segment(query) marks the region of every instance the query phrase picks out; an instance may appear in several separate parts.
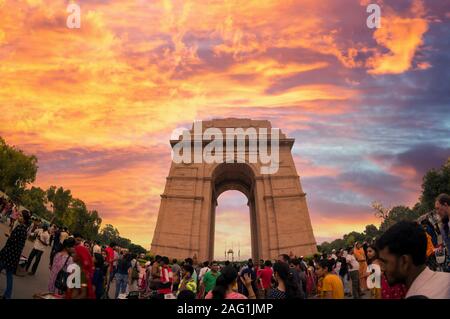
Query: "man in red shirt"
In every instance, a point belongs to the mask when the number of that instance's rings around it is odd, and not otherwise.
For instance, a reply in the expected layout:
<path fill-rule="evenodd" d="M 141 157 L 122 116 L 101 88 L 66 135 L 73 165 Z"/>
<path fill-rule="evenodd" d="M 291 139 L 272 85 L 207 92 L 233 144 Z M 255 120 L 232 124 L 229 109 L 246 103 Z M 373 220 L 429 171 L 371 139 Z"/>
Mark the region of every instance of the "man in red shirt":
<path fill-rule="evenodd" d="M 264 269 L 260 269 L 259 271 L 257 280 L 261 279 L 261 282 L 264 293 L 265 298 L 266 298 L 271 288 L 271 282 L 273 275 L 272 264 L 270 260 L 266 260 L 264 264 Z"/>
<path fill-rule="evenodd" d="M 172 292 L 173 274 L 171 268 L 170 266 L 169 268 L 169 258 L 167 257 L 162 257 L 160 263 L 161 270 L 160 277 L 160 285 L 157 291 L 158 295 L 160 295 L 160 298 L 164 298 L 165 293 L 166 294 L 170 294 Z"/>
<path fill-rule="evenodd" d="M 106 260 L 107 264 L 108 262 L 108 270 L 106 274 L 107 285 L 106 290 L 106 294 L 110 293 L 109 292 L 110 284 L 112 278 L 111 277 L 113 271 L 113 267 L 114 257 L 115 256 L 114 252 L 117 245 L 115 242 L 111 242 L 109 246 L 106 248 L 105 249 L 106 255 L 107 253 Z"/>

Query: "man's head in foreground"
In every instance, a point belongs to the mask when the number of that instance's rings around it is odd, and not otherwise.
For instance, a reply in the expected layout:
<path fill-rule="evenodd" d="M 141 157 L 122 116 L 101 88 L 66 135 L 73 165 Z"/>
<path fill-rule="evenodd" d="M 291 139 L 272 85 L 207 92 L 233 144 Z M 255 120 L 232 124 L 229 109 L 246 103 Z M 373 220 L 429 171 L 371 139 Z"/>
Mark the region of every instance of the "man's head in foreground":
<path fill-rule="evenodd" d="M 442 221 L 448 220 L 450 215 L 450 196 L 444 193 L 439 195 L 436 199 L 435 204 L 435 208 Z"/>
<path fill-rule="evenodd" d="M 421 226 L 415 222 L 410 222 L 402 221 L 390 227 L 377 241 L 377 246 L 379 250 L 379 258 L 382 262 L 382 267 L 389 285 L 393 285 L 399 283 L 407 283 L 425 267 L 427 242 L 426 234 Z"/>

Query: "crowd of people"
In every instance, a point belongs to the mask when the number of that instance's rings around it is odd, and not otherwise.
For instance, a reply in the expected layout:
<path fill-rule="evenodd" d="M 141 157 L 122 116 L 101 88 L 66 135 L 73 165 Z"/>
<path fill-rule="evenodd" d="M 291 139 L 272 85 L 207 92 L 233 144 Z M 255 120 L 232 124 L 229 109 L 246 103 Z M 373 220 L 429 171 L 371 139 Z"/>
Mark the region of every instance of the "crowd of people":
<path fill-rule="evenodd" d="M 114 286 L 114 298 L 197 299 L 293 299 L 322 298 L 341 299 L 347 297 L 358 299 L 364 297 L 378 299 L 425 298 L 450 298 L 450 278 L 448 258 L 449 238 L 450 195 L 442 194 L 436 199 L 435 211 L 414 222 L 397 222 L 373 242 L 356 242 L 353 246 L 314 255 L 310 258 L 297 257 L 292 254 L 280 254 L 276 259 L 254 261 L 250 259 L 245 263 L 206 261 L 200 264 L 194 259 L 189 257 L 181 261 L 164 256 L 149 257 L 144 254 L 136 255 L 112 242 L 103 247 L 99 242 L 85 240 L 79 233 L 70 234 L 66 227 L 45 224 L 38 218 L 33 218 L 28 210 L 15 211 L 8 201 L 0 201 L 0 211 L 3 221 L 6 215 L 9 221 L 10 233 L 6 243 L 0 253 L 0 271 L 6 270 L 7 286 L 3 298 L 12 298 L 13 275 L 18 267 L 26 240 L 34 240 L 33 247 L 23 267 L 30 277 L 35 274 L 40 264 L 41 257 L 46 249 L 50 249 L 48 292 L 65 298 L 77 298 L 98 299 L 110 298 L 110 289 Z M 81 277 L 79 287 L 72 288 L 67 285 L 68 269 L 73 263 L 79 266 Z"/>

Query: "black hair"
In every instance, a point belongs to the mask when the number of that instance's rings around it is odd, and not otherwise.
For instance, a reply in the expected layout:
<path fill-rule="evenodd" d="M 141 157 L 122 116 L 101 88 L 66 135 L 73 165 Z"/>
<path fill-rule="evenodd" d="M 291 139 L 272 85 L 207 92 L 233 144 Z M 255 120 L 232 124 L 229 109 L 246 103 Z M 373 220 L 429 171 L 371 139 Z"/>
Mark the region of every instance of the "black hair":
<path fill-rule="evenodd" d="M 177 297 L 177 299 L 182 300 L 192 300 L 196 299 L 196 297 L 195 293 L 190 290 L 185 289 L 181 291 L 180 291 Z"/>
<path fill-rule="evenodd" d="M 74 233 L 73 236 L 75 238 L 83 238 L 83 236 L 79 233 Z"/>
<path fill-rule="evenodd" d="M 400 221 L 389 228 L 378 240 L 376 245 L 379 250 L 381 250 L 387 247 L 389 252 L 397 256 L 408 255 L 412 256 L 413 264 L 417 266 L 425 264 L 426 258 L 427 240 L 425 232 L 419 224 L 415 222 Z"/>
<path fill-rule="evenodd" d="M 62 248 L 63 249 L 71 248 L 75 246 L 75 239 L 71 237 L 68 238 L 63 241 Z"/>
<path fill-rule="evenodd" d="M 234 266 L 227 266 L 222 269 L 221 274 L 216 280 L 216 284 L 212 292 L 212 299 L 225 299 L 228 288 L 237 278 L 238 277 L 238 273 Z"/>
<path fill-rule="evenodd" d="M 264 266 L 269 267 L 273 266 L 272 265 L 272 262 L 270 260 L 266 260 L 264 263 Z"/>
<path fill-rule="evenodd" d="M 230 265 L 230 263 L 227 259 L 227 261 L 225 261 L 224 265 L 226 266 Z"/>
<path fill-rule="evenodd" d="M 448 194 L 442 193 L 436 198 L 436 202 L 437 200 L 441 205 L 445 205 L 445 204 L 449 206 L 450 206 L 450 196 Z"/>
<path fill-rule="evenodd" d="M 189 265 L 190 264 L 185 264 L 184 266 L 183 264 L 183 269 L 187 272 L 188 272 L 192 275 L 194 273 L 194 269 L 193 266 Z"/>
<path fill-rule="evenodd" d="M 374 260 L 379 258 L 379 251 L 376 245 L 372 244 L 371 244 L 367 247 L 370 248 L 375 251 L 375 257 L 371 259 L 368 258 L 367 262 L 368 262 L 369 266 L 373 261 Z"/>
<path fill-rule="evenodd" d="M 24 222 L 27 226 L 30 222 L 31 216 L 30 212 L 26 210 L 22 210 L 22 212 L 21 213 L 24 220 Z"/>
<path fill-rule="evenodd" d="M 301 293 L 300 288 L 297 283 L 293 277 L 293 275 L 290 271 L 288 264 L 287 264 L 283 262 L 276 262 L 273 267 L 273 271 L 278 274 L 278 276 L 284 283 L 286 291 L 285 290 L 286 295 L 286 299 L 302 298 L 300 297 L 302 297 Z"/>
<path fill-rule="evenodd" d="M 290 259 L 289 255 L 285 254 L 280 254 L 281 257 L 282 255 L 283 260 L 289 264 L 290 263 Z"/>
<path fill-rule="evenodd" d="M 332 271 L 333 263 L 328 260 L 324 259 L 323 260 L 319 260 L 321 261 L 317 264 L 323 269 L 325 269 L 329 272 L 331 272 Z"/>
<path fill-rule="evenodd" d="M 133 258 L 133 254 L 129 253 L 125 253 L 124 258 L 127 262 L 131 262 Z"/>
<path fill-rule="evenodd" d="M 294 264 L 292 265 L 296 266 L 300 264 L 300 261 L 298 259 L 294 258 L 295 259 L 291 259 L 290 264 Z"/>
<path fill-rule="evenodd" d="M 186 258 L 185 261 L 185 263 L 187 263 L 191 265 L 193 265 L 193 259 L 191 258 Z"/>
<path fill-rule="evenodd" d="M 209 261 L 205 261 L 204 263 L 203 261 L 203 266 L 206 267 L 210 266 L 209 265 Z"/>
<path fill-rule="evenodd" d="M 116 242 L 112 242 L 114 241 L 110 242 L 109 246 L 112 248 L 113 248 L 117 246 Z"/>
<path fill-rule="evenodd" d="M 176 264 L 177 263 L 177 259 L 175 258 L 173 258 L 172 261 L 173 264 Z"/>
<path fill-rule="evenodd" d="M 161 261 L 166 265 L 168 265 L 170 262 L 168 257 L 164 256 L 165 257 L 161 257 Z"/>

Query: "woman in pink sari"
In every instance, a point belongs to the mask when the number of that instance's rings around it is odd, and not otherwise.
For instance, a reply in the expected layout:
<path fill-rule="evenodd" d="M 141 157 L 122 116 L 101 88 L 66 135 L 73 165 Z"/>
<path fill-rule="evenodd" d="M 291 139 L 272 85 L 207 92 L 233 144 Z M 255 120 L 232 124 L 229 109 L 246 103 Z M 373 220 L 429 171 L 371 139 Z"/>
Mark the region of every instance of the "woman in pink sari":
<path fill-rule="evenodd" d="M 64 240 L 61 251 L 56 254 L 54 258 L 53 263 L 50 267 L 51 271 L 50 272 L 50 276 L 48 286 L 48 291 L 52 293 L 56 293 L 55 282 L 56 278 L 58 274 L 62 269 L 66 270 L 69 265 L 73 263 L 71 255 L 73 252 L 75 241 L 73 238 L 69 238 Z M 59 290 L 58 293 L 62 293 Z"/>

